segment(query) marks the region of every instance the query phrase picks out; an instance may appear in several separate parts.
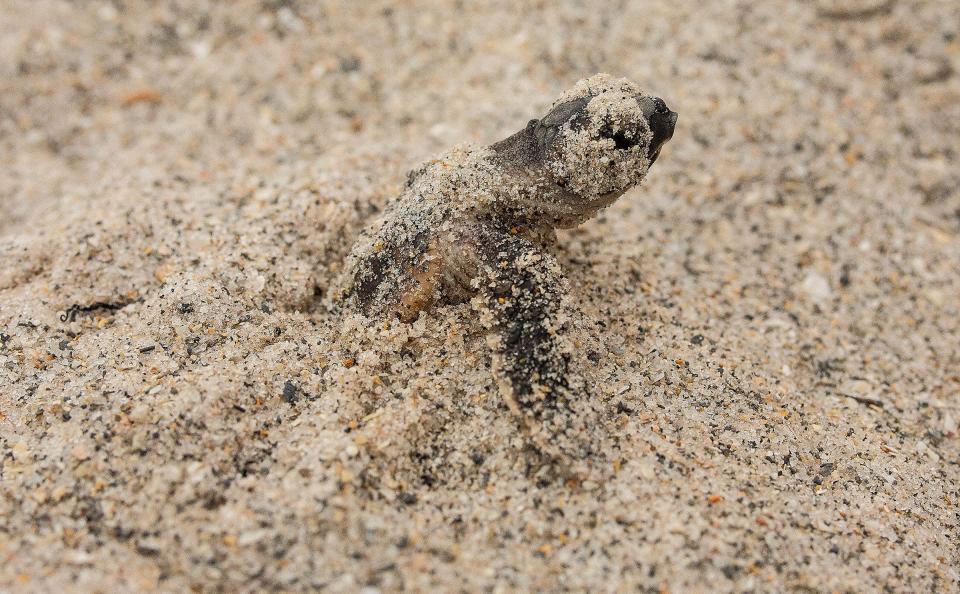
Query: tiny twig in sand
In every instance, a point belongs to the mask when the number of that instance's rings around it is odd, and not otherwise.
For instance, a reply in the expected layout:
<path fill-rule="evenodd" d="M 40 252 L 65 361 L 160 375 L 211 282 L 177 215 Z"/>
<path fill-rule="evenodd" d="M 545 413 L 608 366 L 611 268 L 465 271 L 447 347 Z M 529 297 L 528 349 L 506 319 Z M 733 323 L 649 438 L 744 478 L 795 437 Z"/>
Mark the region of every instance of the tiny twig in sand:
<path fill-rule="evenodd" d="M 880 408 L 884 408 L 884 403 L 880 400 L 875 398 L 851 394 L 838 392 L 838 394 L 845 397 L 850 398 L 858 402 L 869 405 L 876 406 Z"/>
<path fill-rule="evenodd" d="M 848 6 L 843 6 L 835 8 L 818 8 L 817 14 L 821 17 L 836 20 L 859 20 L 871 18 L 877 16 L 889 14 L 892 10 L 895 4 L 895 0 L 886 0 L 886 1 L 864 7 Z"/>

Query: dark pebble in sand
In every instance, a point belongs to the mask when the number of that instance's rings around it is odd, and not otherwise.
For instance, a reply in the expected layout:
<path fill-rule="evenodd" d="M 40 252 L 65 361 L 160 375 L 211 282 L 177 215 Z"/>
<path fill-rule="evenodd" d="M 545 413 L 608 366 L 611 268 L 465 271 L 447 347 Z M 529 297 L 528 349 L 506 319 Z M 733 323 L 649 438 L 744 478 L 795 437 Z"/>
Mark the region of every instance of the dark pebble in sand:
<path fill-rule="evenodd" d="M 287 381 L 284 385 L 282 395 L 284 401 L 288 403 L 292 404 L 296 402 L 298 398 L 297 393 L 297 388 L 291 381 Z"/>

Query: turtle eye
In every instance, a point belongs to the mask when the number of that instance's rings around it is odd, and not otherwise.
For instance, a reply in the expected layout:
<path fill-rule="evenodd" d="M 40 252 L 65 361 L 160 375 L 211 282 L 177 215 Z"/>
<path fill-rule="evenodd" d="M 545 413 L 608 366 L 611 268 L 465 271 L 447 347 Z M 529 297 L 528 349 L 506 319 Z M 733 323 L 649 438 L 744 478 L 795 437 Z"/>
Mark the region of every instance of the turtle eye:
<path fill-rule="evenodd" d="M 614 141 L 615 147 L 618 150 L 627 150 L 638 144 L 637 140 L 633 138 L 629 138 L 624 131 L 613 131 L 612 129 L 604 127 L 599 134 L 600 138 L 610 139 Z"/>

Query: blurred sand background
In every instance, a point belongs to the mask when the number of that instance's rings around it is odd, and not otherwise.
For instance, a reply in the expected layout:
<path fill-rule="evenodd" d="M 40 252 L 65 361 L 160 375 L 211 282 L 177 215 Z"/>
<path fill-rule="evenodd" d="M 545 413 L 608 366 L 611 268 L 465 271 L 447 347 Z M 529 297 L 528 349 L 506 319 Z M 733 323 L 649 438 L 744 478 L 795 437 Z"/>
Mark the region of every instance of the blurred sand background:
<path fill-rule="evenodd" d="M 957 591 L 960 587 L 960 310 L 960 47 L 956 3 L 948 1 L 687 2 L 161 2 L 2 0 L 0 15 L 0 590 L 11 591 L 465 590 L 832 591 Z M 609 480 L 573 486 L 531 478 L 522 464 L 522 440 L 490 381 L 488 348 L 469 307 L 451 307 L 409 325 L 383 327 L 330 313 L 325 292 L 360 228 L 372 221 L 418 163 L 458 142 L 491 143 L 520 128 L 574 81 L 600 71 L 634 79 L 680 112 L 678 130 L 645 183 L 596 219 L 561 236 L 561 258 L 583 310 L 581 370 L 601 393 L 608 413 L 597 430 L 618 440 Z"/>

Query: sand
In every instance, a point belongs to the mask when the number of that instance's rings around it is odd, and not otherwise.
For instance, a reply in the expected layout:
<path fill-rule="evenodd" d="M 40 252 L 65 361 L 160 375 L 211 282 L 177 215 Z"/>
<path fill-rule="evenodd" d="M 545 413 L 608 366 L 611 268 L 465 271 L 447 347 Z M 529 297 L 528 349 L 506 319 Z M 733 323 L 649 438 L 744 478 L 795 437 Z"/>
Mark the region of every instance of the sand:
<path fill-rule="evenodd" d="M 960 591 L 960 192 L 960 47 L 952 2 L 666 3 L 306 3 L 83 3 L 7 0 L 0 25 L 0 589 L 11 591 L 386 591 L 406 590 Z M 532 474 L 524 441 L 492 381 L 486 334 L 468 304 L 440 309 L 408 326 L 339 313 L 327 293 L 356 237 L 400 190 L 410 169 L 458 142 L 491 143 L 519 129 L 574 82 L 597 71 L 629 77 L 680 113 L 677 130 L 645 182 L 595 219 L 560 235 L 558 254 L 580 307 L 578 375 L 592 386 L 604 414 L 593 431 L 610 442 L 604 479 L 573 484 Z"/>

